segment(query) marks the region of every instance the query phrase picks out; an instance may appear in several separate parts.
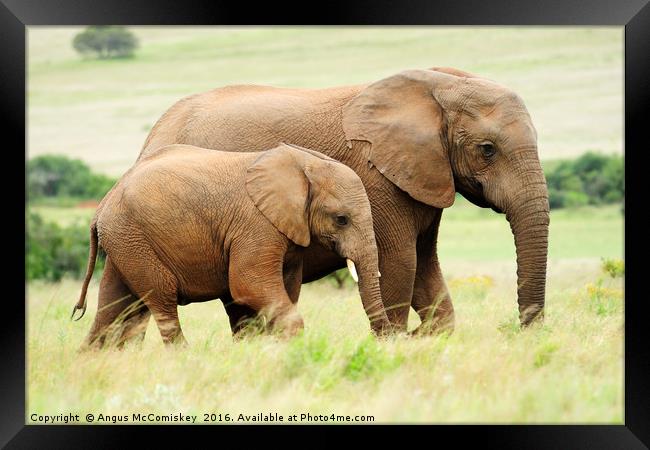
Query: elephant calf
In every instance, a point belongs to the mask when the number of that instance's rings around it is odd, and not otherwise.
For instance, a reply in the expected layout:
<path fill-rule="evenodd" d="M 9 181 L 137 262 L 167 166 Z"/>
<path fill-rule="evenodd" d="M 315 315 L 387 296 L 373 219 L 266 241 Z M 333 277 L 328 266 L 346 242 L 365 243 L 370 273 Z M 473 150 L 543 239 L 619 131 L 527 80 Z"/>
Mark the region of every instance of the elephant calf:
<path fill-rule="evenodd" d="M 187 145 L 171 145 L 144 159 L 126 173 L 102 201 L 91 223 L 91 242 L 88 269 L 79 301 L 72 312 L 86 309 L 86 292 L 94 267 L 98 246 L 105 250 L 107 257 L 99 292 L 98 312 L 84 346 L 105 346 L 109 340 L 120 345 L 132 338 L 143 337 L 150 314 L 154 316 L 164 343 L 184 342 L 176 306 L 219 298 L 267 317 L 270 328 L 291 335 L 303 328 L 303 322 L 296 307 L 302 280 L 303 250 L 312 239 L 348 260 L 348 265 L 355 279 L 357 266 L 361 299 L 374 331 L 386 330 L 390 326 L 380 294 L 377 250 L 369 202 L 361 181 L 352 169 L 317 152 L 285 144 L 261 153 L 236 153 L 215 151 Z"/>

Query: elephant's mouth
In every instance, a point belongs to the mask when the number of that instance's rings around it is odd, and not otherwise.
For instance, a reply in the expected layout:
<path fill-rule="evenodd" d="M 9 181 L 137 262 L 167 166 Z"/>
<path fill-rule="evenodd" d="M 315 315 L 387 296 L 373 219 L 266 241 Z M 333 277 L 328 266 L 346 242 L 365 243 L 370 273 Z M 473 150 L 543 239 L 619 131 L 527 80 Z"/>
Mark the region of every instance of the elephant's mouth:
<path fill-rule="evenodd" d="M 477 206 L 484 208 L 490 208 L 494 205 L 489 204 L 485 199 L 480 193 L 482 193 L 482 186 L 477 182 L 475 183 L 479 186 L 473 186 L 473 189 L 464 189 L 459 186 L 458 192 L 465 198 L 469 201 Z"/>
<path fill-rule="evenodd" d="M 503 210 L 486 199 L 483 190 L 483 185 L 478 180 L 472 179 L 464 179 L 465 183 L 460 182 L 457 179 L 458 191 L 462 196 L 472 203 L 482 208 L 490 208 L 494 211 L 500 214 L 503 214 Z M 464 188 L 464 184 L 469 186 Z"/>

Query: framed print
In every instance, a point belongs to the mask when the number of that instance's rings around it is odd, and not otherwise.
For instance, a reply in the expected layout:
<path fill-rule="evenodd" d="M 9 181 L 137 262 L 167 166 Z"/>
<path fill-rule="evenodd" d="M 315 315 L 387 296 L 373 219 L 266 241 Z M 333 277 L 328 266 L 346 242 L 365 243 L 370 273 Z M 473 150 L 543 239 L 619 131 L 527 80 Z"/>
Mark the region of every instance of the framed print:
<path fill-rule="evenodd" d="M 648 448 L 648 353 L 640 281 L 640 206 L 641 137 L 647 108 L 650 7 L 642 0 L 614 6 L 601 2 L 516 3 L 429 2 L 328 5 L 318 17 L 284 15 L 282 9 L 210 2 L 181 5 L 170 2 L 2 2 L 4 128 L 18 140 L 4 151 L 14 157 L 24 147 L 25 181 L 24 305 L 7 294 L 4 355 L 2 443 L 10 448 L 128 445 L 134 435 L 153 431 L 164 440 L 175 432 L 212 433 L 211 424 L 239 434 L 235 425 L 264 425 L 265 432 L 294 433 L 287 425 L 329 425 L 333 432 L 366 429 L 376 435 L 414 432 L 462 441 L 471 436 L 499 448 Z"/>

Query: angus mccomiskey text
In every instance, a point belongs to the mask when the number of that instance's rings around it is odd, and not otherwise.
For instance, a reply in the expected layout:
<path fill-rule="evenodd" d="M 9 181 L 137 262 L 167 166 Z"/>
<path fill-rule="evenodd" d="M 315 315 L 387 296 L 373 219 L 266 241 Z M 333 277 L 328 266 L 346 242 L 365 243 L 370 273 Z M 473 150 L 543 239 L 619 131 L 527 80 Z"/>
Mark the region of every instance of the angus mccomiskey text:
<path fill-rule="evenodd" d="M 182 423 L 186 424 L 201 423 L 216 423 L 261 422 L 374 422 L 376 418 L 372 415 L 358 415 L 305 413 L 301 413 L 284 415 L 272 412 L 264 413 L 241 413 L 237 414 L 221 413 L 186 414 L 180 412 L 168 414 L 146 413 L 114 414 L 95 413 L 81 414 L 64 414 L 52 415 L 36 413 L 31 414 L 29 418 L 32 423 L 49 424 L 94 423 L 127 423 L 131 422 L 142 423 Z"/>

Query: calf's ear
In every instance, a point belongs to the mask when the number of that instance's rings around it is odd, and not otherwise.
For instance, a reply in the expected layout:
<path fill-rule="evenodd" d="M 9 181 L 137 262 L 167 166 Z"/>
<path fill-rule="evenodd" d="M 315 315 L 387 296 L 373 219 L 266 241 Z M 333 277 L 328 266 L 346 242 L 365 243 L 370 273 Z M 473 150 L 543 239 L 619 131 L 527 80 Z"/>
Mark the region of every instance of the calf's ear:
<path fill-rule="evenodd" d="M 308 219 L 308 203 L 310 184 L 304 172 L 304 167 L 297 149 L 283 144 L 275 148 L 264 152 L 248 167 L 246 177 L 246 185 L 247 193 L 261 213 L 285 236 L 298 245 L 306 247 L 310 242 L 310 233 Z"/>

